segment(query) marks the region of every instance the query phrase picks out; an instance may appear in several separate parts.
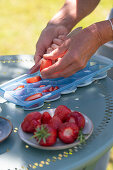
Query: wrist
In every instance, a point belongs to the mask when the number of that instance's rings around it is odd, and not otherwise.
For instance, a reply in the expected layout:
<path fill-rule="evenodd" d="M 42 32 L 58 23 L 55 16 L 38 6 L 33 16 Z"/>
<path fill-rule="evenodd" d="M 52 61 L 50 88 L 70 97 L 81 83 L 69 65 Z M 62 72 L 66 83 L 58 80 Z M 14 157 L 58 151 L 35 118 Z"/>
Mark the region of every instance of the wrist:
<path fill-rule="evenodd" d="M 97 39 L 100 44 L 101 45 L 102 45 L 108 42 L 113 40 L 113 32 L 111 24 L 109 20 L 105 20 L 107 21 L 103 21 L 93 24 L 93 25 L 95 32 L 96 36 L 97 34 Z M 113 19 L 111 19 L 112 24 L 113 23 Z"/>
<path fill-rule="evenodd" d="M 70 32 L 73 27 L 77 24 L 76 13 L 76 5 L 75 0 L 66 0 L 65 4 L 63 6 L 55 16 L 49 21 L 47 25 L 61 25 L 67 28 L 68 32 Z"/>

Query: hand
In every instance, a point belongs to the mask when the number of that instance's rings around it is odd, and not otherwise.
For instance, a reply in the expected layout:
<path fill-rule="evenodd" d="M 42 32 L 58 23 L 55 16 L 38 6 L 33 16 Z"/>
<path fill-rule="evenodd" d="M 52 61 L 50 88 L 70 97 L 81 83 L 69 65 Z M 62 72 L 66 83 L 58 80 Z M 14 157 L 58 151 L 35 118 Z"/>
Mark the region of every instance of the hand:
<path fill-rule="evenodd" d="M 45 54 L 43 57 L 46 59 L 49 59 L 54 60 L 58 59 L 58 61 L 54 64 L 48 68 L 42 70 L 41 74 L 43 78 L 53 78 L 64 77 L 68 77 L 72 75 L 76 72 L 84 68 L 86 65 L 91 56 L 94 54 L 101 44 L 98 34 L 95 28 L 95 25 L 93 25 L 88 27 L 83 30 L 79 31 L 79 33 L 78 34 L 74 34 L 75 29 L 59 48 L 56 49 L 49 54 Z M 64 52 L 66 54 L 61 58 L 59 58 L 60 55 L 61 57 Z"/>
<path fill-rule="evenodd" d="M 39 70 L 40 65 L 40 61 L 43 56 L 46 52 L 48 53 L 49 49 L 48 52 L 47 50 L 51 45 L 52 43 L 53 45 L 53 49 L 55 49 L 53 40 L 54 38 L 55 42 L 55 43 L 59 43 L 60 46 L 60 43 L 63 43 L 57 40 L 59 39 L 56 39 L 60 36 L 61 39 L 64 40 L 69 31 L 67 29 L 65 26 L 57 24 L 49 24 L 42 32 L 38 41 L 36 45 L 36 50 L 34 58 L 35 62 L 35 65 L 31 68 L 30 73 L 33 73 Z M 59 42 L 56 42 L 57 41 Z"/>

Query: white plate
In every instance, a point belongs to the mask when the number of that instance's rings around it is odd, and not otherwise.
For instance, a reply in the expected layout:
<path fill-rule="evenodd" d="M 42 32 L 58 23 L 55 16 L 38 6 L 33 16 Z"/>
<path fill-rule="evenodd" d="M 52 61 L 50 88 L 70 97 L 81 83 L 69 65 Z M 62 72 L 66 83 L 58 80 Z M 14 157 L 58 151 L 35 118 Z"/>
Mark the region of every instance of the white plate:
<path fill-rule="evenodd" d="M 29 145 L 35 148 L 47 150 L 58 150 L 67 149 L 75 146 L 79 144 L 80 142 L 81 141 L 76 141 L 70 144 L 66 144 L 62 142 L 57 138 L 57 142 L 52 146 L 44 147 L 46 146 L 40 146 L 37 142 L 35 138 L 31 138 L 33 139 L 30 138 L 34 135 L 30 133 L 27 133 L 23 132 L 22 128 L 21 130 L 21 124 L 18 131 L 19 136 L 21 139 L 23 141 Z M 85 115 L 83 113 L 83 115 L 85 119 L 85 126 L 83 130 L 83 134 L 87 134 L 87 136 L 85 136 L 86 141 L 91 135 L 93 131 L 93 124 L 91 120 Z M 44 110 L 39 113 L 42 113 L 46 111 L 49 112 L 52 117 L 54 114 L 55 109 L 47 109 L 49 110 Z"/>

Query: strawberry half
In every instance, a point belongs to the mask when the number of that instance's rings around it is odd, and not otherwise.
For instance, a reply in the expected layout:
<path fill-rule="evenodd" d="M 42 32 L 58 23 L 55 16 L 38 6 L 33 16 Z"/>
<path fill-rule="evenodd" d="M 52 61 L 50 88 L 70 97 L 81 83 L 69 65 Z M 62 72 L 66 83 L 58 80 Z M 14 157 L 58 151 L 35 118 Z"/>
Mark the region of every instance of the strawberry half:
<path fill-rule="evenodd" d="M 41 97 L 42 95 L 42 93 L 37 93 L 35 94 L 34 94 L 26 98 L 25 101 L 30 101 L 35 100 Z"/>
<path fill-rule="evenodd" d="M 38 124 L 39 126 L 41 123 L 41 113 L 39 112 L 32 112 L 28 114 L 24 119 L 24 120 L 21 125 L 22 130 L 25 132 L 31 133 L 34 132 L 34 131 Z"/>
<path fill-rule="evenodd" d="M 52 118 L 48 112 L 44 112 L 42 115 L 42 119 L 41 120 L 42 124 L 48 124 Z"/>
<path fill-rule="evenodd" d="M 65 143 L 73 143 L 78 137 L 79 133 L 79 129 L 77 125 L 73 123 L 67 122 L 63 123 L 60 127 L 58 132 L 58 136 L 61 141 Z"/>
<path fill-rule="evenodd" d="M 52 65 L 52 60 L 48 59 L 47 60 L 43 58 L 41 62 L 40 68 L 40 72 L 44 69 Z"/>
<path fill-rule="evenodd" d="M 75 112 L 71 112 L 67 117 L 67 121 L 66 119 L 67 122 L 72 122 L 77 124 L 79 128 L 79 129 L 83 129 L 85 125 L 85 119 L 83 115 L 79 112 L 77 111 L 73 111 Z"/>
<path fill-rule="evenodd" d="M 40 125 L 36 127 L 34 134 L 33 138 L 34 137 L 35 137 L 39 144 L 43 146 L 51 146 L 55 144 L 56 142 L 57 137 L 57 133 L 56 129 L 54 129 L 47 124 L 43 124 L 45 125 Z"/>
<path fill-rule="evenodd" d="M 63 105 L 59 105 L 56 109 L 55 112 L 55 116 L 58 116 L 61 120 L 63 123 L 66 119 L 68 114 L 72 112 L 71 111 L 67 106 Z"/>
<path fill-rule="evenodd" d="M 16 88 L 13 90 L 18 90 L 24 88 L 26 86 L 23 85 L 21 85 Z"/>
<path fill-rule="evenodd" d="M 60 126 L 61 126 L 62 122 L 60 118 L 56 116 L 52 116 L 54 117 L 50 120 L 49 125 L 55 129 L 57 130 Z"/>
<path fill-rule="evenodd" d="M 29 83 L 34 83 L 39 81 L 42 80 L 40 76 L 36 76 L 34 77 L 33 77 L 26 79 L 26 82 Z"/>

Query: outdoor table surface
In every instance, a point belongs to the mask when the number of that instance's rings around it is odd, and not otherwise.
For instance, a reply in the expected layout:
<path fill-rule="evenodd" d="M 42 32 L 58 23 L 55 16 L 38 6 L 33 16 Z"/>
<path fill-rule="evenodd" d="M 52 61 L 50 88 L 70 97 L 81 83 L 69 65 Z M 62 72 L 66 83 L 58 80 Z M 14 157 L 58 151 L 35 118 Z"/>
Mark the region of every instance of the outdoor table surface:
<path fill-rule="evenodd" d="M 69 149 L 54 151 L 37 149 L 29 146 L 20 139 L 18 135 L 18 129 L 21 123 L 26 115 L 32 111 L 26 111 L 12 103 L 8 102 L 1 98 L 0 99 L 0 116 L 4 117 L 12 121 L 13 126 L 13 130 L 11 134 L 5 141 L 0 143 L 0 170 L 12 170 L 35 169 L 54 170 L 52 169 L 59 170 L 70 170 L 74 169 L 76 170 L 80 168 L 86 167 L 95 162 L 110 149 L 113 145 L 113 131 L 112 133 L 113 125 L 113 82 L 110 78 L 106 77 L 106 78 L 102 80 L 98 80 L 94 82 L 90 85 L 85 87 L 80 88 L 79 87 L 75 93 L 64 95 L 59 99 L 53 102 L 45 103 L 43 107 L 36 110 L 39 111 L 46 109 L 55 108 L 60 105 L 67 105 L 70 109 L 79 111 L 85 114 L 92 120 L 94 127 L 93 135 L 87 140 L 85 145 L 77 146 Z M 1 84 L 21 75 L 26 73 L 31 66 L 33 66 L 33 57 L 30 55 L 18 55 L 14 56 L 0 56 L 0 84 Z"/>

